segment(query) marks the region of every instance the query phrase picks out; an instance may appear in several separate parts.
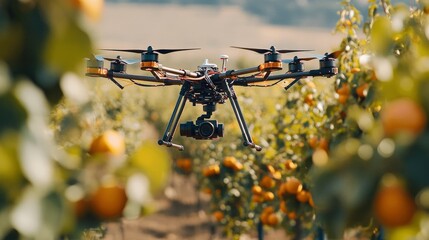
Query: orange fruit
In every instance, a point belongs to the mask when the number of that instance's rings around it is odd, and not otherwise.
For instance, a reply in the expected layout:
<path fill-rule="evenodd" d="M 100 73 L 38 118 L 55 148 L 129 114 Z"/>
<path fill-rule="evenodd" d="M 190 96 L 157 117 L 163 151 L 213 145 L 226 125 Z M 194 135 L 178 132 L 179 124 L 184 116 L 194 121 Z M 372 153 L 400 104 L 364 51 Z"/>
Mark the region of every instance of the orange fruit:
<path fill-rule="evenodd" d="M 273 193 L 269 191 L 267 193 L 266 191 L 263 195 L 264 200 L 266 201 L 270 201 L 274 200 L 275 197 Z"/>
<path fill-rule="evenodd" d="M 222 211 L 218 210 L 214 212 L 213 211 L 213 215 L 217 222 L 218 220 L 218 222 L 221 221 L 224 217 L 224 215 Z"/>
<path fill-rule="evenodd" d="M 285 193 L 287 193 L 287 185 L 285 181 L 284 183 L 282 183 L 278 189 L 277 193 L 280 198 L 282 198 Z"/>
<path fill-rule="evenodd" d="M 211 165 L 209 168 L 213 176 L 214 175 L 219 175 L 220 173 L 220 169 L 219 165 Z"/>
<path fill-rule="evenodd" d="M 210 194 L 208 195 L 212 194 L 212 190 L 210 188 L 206 187 L 201 190 L 201 191 L 206 194 Z"/>
<path fill-rule="evenodd" d="M 302 185 L 301 181 L 294 177 L 290 177 L 286 182 L 285 184 L 286 191 L 291 194 L 296 194 L 301 191 L 303 186 Z"/>
<path fill-rule="evenodd" d="M 279 218 L 277 214 L 275 213 L 270 213 L 267 218 L 267 224 L 271 226 L 275 226 L 279 224 Z"/>
<path fill-rule="evenodd" d="M 282 179 L 281 178 L 281 172 L 280 171 L 276 171 L 272 174 L 272 178 L 278 180 Z"/>
<path fill-rule="evenodd" d="M 314 149 L 319 145 L 319 141 L 318 137 L 314 136 L 312 137 L 309 139 L 308 138 L 308 143 L 310 147 Z"/>
<path fill-rule="evenodd" d="M 328 139 L 324 138 L 325 137 L 322 137 L 319 142 L 319 146 L 318 147 L 326 151 L 328 151 L 329 147 L 329 143 Z"/>
<path fill-rule="evenodd" d="M 312 94 L 307 94 L 304 99 L 304 102 L 310 106 L 313 106 L 314 104 L 314 98 Z"/>
<path fill-rule="evenodd" d="M 268 218 L 270 213 L 264 212 L 263 211 L 260 215 L 260 219 L 263 225 L 264 223 L 265 225 L 268 224 Z"/>
<path fill-rule="evenodd" d="M 229 156 L 224 158 L 223 163 L 224 166 L 235 170 L 235 171 L 239 171 L 239 170 L 243 169 L 243 164 L 238 161 L 237 160 L 236 158 L 232 156 Z"/>
<path fill-rule="evenodd" d="M 89 150 L 89 153 L 93 155 L 98 154 L 103 154 L 120 155 L 125 153 L 125 142 L 124 138 L 121 134 L 116 131 L 112 130 L 107 130 L 99 136 L 94 139 L 91 143 Z"/>
<path fill-rule="evenodd" d="M 296 196 L 296 198 L 298 201 L 303 203 L 308 202 L 309 198 L 309 193 L 307 191 L 303 190 L 299 192 L 298 192 Z"/>
<path fill-rule="evenodd" d="M 252 197 L 252 201 L 257 203 L 261 203 L 264 202 L 264 197 L 265 196 L 261 195 L 254 194 Z"/>
<path fill-rule="evenodd" d="M 268 189 L 274 187 L 275 185 L 275 181 L 269 176 L 265 175 L 261 180 L 260 182 L 260 186 L 261 186 Z"/>
<path fill-rule="evenodd" d="M 351 69 L 351 72 L 352 74 L 357 73 L 361 71 L 361 69 L 357 67 L 355 67 Z"/>
<path fill-rule="evenodd" d="M 267 165 L 266 167 L 269 173 L 273 174 L 275 172 L 275 168 L 271 165 Z"/>
<path fill-rule="evenodd" d="M 347 101 L 349 97 L 348 93 L 347 95 L 340 94 L 338 100 L 341 104 L 345 104 Z"/>
<path fill-rule="evenodd" d="M 262 192 L 262 188 L 260 186 L 256 185 L 255 184 L 252 188 L 252 193 L 255 194 L 261 194 Z"/>
<path fill-rule="evenodd" d="M 266 207 L 262 210 L 260 217 L 261 222 L 264 224 L 268 224 L 268 218 L 271 213 L 274 213 L 274 208 L 270 206 Z"/>
<path fill-rule="evenodd" d="M 368 87 L 369 87 L 368 83 L 365 83 L 356 88 L 356 93 L 359 97 L 363 98 L 361 97 L 366 97 L 367 95 Z"/>
<path fill-rule="evenodd" d="M 294 220 L 297 218 L 297 214 L 294 212 L 289 212 L 287 215 L 289 219 Z"/>
<path fill-rule="evenodd" d="M 191 159 L 185 158 L 183 159 L 178 159 L 176 163 L 177 167 L 181 169 L 186 172 L 190 172 L 192 169 L 192 163 Z"/>
<path fill-rule="evenodd" d="M 381 119 L 384 130 L 386 136 L 393 136 L 398 133 L 403 132 L 412 133 L 410 134 L 416 135 L 420 134 L 424 129 L 427 121 L 425 113 L 421 107 L 415 101 L 405 98 L 401 98 L 393 101 L 387 104 L 381 111 Z"/>
<path fill-rule="evenodd" d="M 203 170 L 203 174 L 204 176 L 209 177 L 217 175 L 221 174 L 220 173 L 220 167 L 218 165 L 214 164 L 215 165 L 210 165 L 204 168 Z"/>
<path fill-rule="evenodd" d="M 390 228 L 403 226 L 408 224 L 412 221 L 414 214 L 416 210 L 416 206 L 414 200 L 406 190 L 405 188 L 398 184 L 394 184 L 396 185 L 382 187 L 378 192 L 375 197 L 374 204 L 374 209 L 375 215 L 379 222 L 383 225 Z"/>
<path fill-rule="evenodd" d="M 92 195 L 89 200 L 90 209 L 96 216 L 103 220 L 108 219 L 112 219 L 120 217 L 125 206 L 127 201 L 127 197 L 125 191 L 123 187 L 118 185 L 105 185 L 99 187 Z"/>
<path fill-rule="evenodd" d="M 342 87 L 340 87 L 336 90 L 337 94 L 342 95 L 347 95 L 347 97 L 350 93 L 350 88 L 348 84 L 349 83 L 344 83 L 340 86 Z"/>
<path fill-rule="evenodd" d="M 243 169 L 243 164 L 237 161 L 234 165 L 233 168 L 235 171 L 239 171 Z"/>
<path fill-rule="evenodd" d="M 264 212 L 269 213 L 273 213 L 274 212 L 274 208 L 272 206 L 268 206 L 264 208 L 263 211 Z"/>
<path fill-rule="evenodd" d="M 207 177 L 211 176 L 211 172 L 209 168 L 210 167 L 206 167 L 202 169 L 203 174 L 206 178 Z"/>
<path fill-rule="evenodd" d="M 288 159 L 285 163 L 285 168 L 288 170 L 295 170 L 298 166 L 295 162 L 289 159 L 289 161 Z"/>
<path fill-rule="evenodd" d="M 232 156 L 229 156 L 225 157 L 223 161 L 223 165 L 229 168 L 233 168 L 237 161 L 238 160 L 234 157 Z"/>

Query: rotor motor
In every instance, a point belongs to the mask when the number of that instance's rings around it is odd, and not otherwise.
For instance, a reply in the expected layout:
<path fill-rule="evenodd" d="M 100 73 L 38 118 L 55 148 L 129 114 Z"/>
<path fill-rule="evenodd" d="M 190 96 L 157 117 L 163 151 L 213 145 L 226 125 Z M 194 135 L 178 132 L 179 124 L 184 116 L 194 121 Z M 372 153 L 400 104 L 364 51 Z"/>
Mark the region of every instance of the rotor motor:
<path fill-rule="evenodd" d="M 110 65 L 110 69 L 115 72 L 125 72 L 126 70 L 126 64 L 122 63 L 118 61 L 112 61 Z"/>
<path fill-rule="evenodd" d="M 302 62 L 298 61 L 293 61 L 288 64 L 289 68 L 289 71 L 292 72 L 303 72 L 304 70 L 304 64 Z"/>
<path fill-rule="evenodd" d="M 335 59 L 329 58 L 324 58 L 319 61 L 320 65 L 320 68 L 331 68 L 335 67 Z"/>

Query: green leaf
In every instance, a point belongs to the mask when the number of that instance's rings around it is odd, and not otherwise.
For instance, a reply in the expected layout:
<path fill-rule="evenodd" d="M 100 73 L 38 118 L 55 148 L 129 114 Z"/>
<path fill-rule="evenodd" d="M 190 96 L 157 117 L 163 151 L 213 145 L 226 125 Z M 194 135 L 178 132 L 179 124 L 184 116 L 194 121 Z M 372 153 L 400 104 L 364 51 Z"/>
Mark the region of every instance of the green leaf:
<path fill-rule="evenodd" d="M 78 70 L 82 63 L 84 58 L 89 56 L 92 52 L 90 39 L 87 33 L 82 30 L 75 22 L 69 22 L 68 24 L 64 24 L 63 28 L 55 31 L 52 33 L 47 42 L 45 54 L 44 53 L 45 60 L 52 68 L 59 72 L 76 71 Z"/>
<path fill-rule="evenodd" d="M 148 177 L 150 184 L 150 188 L 152 192 L 156 192 L 162 189 L 166 183 L 168 179 L 170 173 L 171 167 L 170 168 L 171 161 L 170 157 L 166 150 L 162 147 L 150 141 L 143 143 L 132 155 L 130 158 L 130 161 L 133 166 L 144 173 Z"/>
<path fill-rule="evenodd" d="M 392 53 L 392 40 L 393 32 L 391 24 L 389 18 L 385 16 L 380 16 L 382 17 L 377 17 L 374 22 L 373 28 L 371 34 L 372 46 L 372 50 L 376 53 L 383 55 L 393 54 Z"/>

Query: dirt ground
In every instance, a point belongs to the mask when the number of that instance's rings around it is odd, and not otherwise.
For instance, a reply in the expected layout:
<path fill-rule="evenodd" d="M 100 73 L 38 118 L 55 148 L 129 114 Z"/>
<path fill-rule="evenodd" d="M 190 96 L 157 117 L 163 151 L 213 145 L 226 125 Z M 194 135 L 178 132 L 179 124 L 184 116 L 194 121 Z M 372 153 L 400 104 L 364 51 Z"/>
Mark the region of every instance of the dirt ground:
<path fill-rule="evenodd" d="M 119 222 L 111 223 L 106 224 L 107 231 L 104 240 L 125 240 L 136 239 L 153 240 L 157 239 L 176 240 L 188 239 L 203 240 L 220 240 L 227 239 L 222 235 L 222 231 L 208 214 L 208 200 L 206 196 L 198 192 L 195 187 L 195 181 L 194 179 L 174 174 L 169 187 L 167 187 L 165 193 L 158 197 L 154 202 L 155 212 L 141 218 L 133 220 L 123 220 Z M 272 230 L 265 232 L 264 239 L 268 240 L 281 239 L 288 239 L 281 230 L 276 231 Z M 257 239 L 256 231 L 247 235 L 243 235 L 240 239 L 245 240 Z"/>
<path fill-rule="evenodd" d="M 124 219 L 118 222 L 105 223 L 106 232 L 102 240 L 205 240 L 229 240 L 230 238 L 225 237 L 222 232 L 222 228 L 218 225 L 210 215 L 209 208 L 209 196 L 201 193 L 196 188 L 196 180 L 191 177 L 185 177 L 176 173 L 171 176 L 169 187 L 153 201 L 153 212 L 141 218 L 132 220 Z M 284 230 L 280 229 L 264 228 L 263 240 L 290 240 L 294 238 L 285 234 Z M 346 231 L 342 240 L 370 240 L 371 238 L 368 232 L 360 228 L 354 228 Z M 241 236 L 239 240 L 257 240 L 257 229 Z M 89 238 L 90 239 L 98 239 L 101 237 Z"/>

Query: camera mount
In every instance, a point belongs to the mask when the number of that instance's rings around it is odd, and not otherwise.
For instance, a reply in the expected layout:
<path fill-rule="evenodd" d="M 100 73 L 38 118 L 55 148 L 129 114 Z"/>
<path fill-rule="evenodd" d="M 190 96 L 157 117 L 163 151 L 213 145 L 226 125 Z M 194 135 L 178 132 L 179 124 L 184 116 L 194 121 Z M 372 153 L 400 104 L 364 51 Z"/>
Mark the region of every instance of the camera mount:
<path fill-rule="evenodd" d="M 211 102 L 203 106 L 203 110 L 207 113 L 198 117 L 195 124 L 191 121 L 184 123 L 180 124 L 180 136 L 192 137 L 196 139 L 214 139 L 219 137 L 223 137 L 224 128 L 222 124 L 218 124 L 217 120 L 205 120 L 211 117 L 212 113 L 216 110 L 216 103 Z"/>

